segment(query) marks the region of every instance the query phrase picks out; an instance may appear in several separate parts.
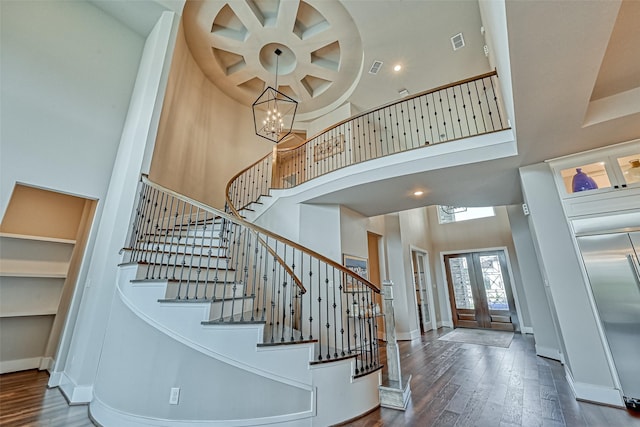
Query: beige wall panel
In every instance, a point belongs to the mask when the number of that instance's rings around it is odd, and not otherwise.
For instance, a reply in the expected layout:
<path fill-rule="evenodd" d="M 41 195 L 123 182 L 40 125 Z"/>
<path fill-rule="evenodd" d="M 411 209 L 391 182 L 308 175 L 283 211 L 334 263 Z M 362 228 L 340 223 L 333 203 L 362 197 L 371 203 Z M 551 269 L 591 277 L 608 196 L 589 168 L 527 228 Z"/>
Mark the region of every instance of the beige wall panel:
<path fill-rule="evenodd" d="M 205 77 L 195 62 L 186 44 L 182 26 L 177 37 L 173 60 L 150 171 L 151 180 L 204 203 L 220 208 L 224 206 L 224 192 L 227 182 L 238 172 L 261 158 L 272 150 L 273 144 L 255 135 L 251 108 L 239 104 L 225 95 Z"/>
<path fill-rule="evenodd" d="M 10 317 L 0 318 L 0 362 L 4 362 L 43 356 L 54 316 L 48 315 L 46 316 Z"/>
<path fill-rule="evenodd" d="M 86 199 L 74 196 L 17 184 L 14 189 L 13 193 L 4 216 L 0 225 L 0 232 L 74 240 L 82 215 Z"/>

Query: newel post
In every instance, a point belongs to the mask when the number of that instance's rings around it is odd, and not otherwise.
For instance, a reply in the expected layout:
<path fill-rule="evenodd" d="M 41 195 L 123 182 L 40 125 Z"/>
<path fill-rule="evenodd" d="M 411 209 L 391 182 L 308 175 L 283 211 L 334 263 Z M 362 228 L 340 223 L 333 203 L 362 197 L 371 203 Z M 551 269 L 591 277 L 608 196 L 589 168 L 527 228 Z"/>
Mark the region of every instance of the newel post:
<path fill-rule="evenodd" d="M 379 387 L 380 402 L 381 406 L 394 409 L 405 410 L 411 393 L 410 386 L 411 375 L 403 379 L 401 374 L 400 357 L 396 339 L 395 322 L 393 302 L 393 285 L 392 281 L 384 280 L 382 292 L 384 305 L 385 323 L 387 368 L 388 376 L 383 379 L 383 383 Z"/>

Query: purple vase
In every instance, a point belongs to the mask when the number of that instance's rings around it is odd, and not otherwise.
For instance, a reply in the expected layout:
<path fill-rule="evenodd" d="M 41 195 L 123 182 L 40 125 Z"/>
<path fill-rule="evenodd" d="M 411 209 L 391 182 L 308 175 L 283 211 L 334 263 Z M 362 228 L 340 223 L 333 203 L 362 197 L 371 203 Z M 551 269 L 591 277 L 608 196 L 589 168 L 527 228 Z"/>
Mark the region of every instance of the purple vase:
<path fill-rule="evenodd" d="M 587 190 L 598 189 L 598 187 L 595 181 L 585 173 L 583 172 L 581 168 L 577 168 L 576 173 L 573 177 L 572 182 L 572 189 L 574 193 Z"/>

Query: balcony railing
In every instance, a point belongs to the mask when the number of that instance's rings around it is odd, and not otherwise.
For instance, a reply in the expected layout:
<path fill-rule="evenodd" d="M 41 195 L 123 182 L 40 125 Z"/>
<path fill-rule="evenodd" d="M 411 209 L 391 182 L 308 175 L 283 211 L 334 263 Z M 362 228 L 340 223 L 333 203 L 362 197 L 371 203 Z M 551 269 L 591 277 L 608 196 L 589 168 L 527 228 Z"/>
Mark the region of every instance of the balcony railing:
<path fill-rule="evenodd" d="M 316 349 L 315 363 L 355 357 L 355 376 L 364 375 L 381 368 L 377 336 L 377 318 L 380 313 L 374 297 L 380 291 L 375 285 L 339 264 L 317 253 L 273 233 L 160 186 L 143 177 L 140 186 L 139 201 L 134 215 L 125 261 L 138 264 L 138 281 L 167 281 L 166 302 L 212 302 L 210 324 L 222 323 L 265 322 L 264 346 L 314 342 Z"/>
<path fill-rule="evenodd" d="M 502 110 L 496 75 L 495 71 L 417 94 L 358 115 L 335 125 L 295 147 L 283 149 L 277 149 L 236 175 L 227 186 L 227 200 L 230 211 L 236 213 L 259 200 L 260 196 L 267 195 L 270 188 L 279 189 L 290 188 L 339 169 L 366 161 L 402 152 L 445 142 L 501 131 L 510 128 Z"/>

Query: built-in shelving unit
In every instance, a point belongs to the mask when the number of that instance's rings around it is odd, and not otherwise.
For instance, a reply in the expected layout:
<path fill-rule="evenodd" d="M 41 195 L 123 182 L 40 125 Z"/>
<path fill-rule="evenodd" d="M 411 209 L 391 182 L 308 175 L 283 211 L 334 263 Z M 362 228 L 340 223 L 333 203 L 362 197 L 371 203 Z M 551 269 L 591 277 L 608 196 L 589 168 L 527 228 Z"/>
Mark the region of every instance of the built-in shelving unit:
<path fill-rule="evenodd" d="M 0 373 L 41 367 L 41 362 L 57 312 L 75 244 L 73 240 L 7 233 L 0 233 L 0 328 L 2 332 L 0 347 Z"/>

